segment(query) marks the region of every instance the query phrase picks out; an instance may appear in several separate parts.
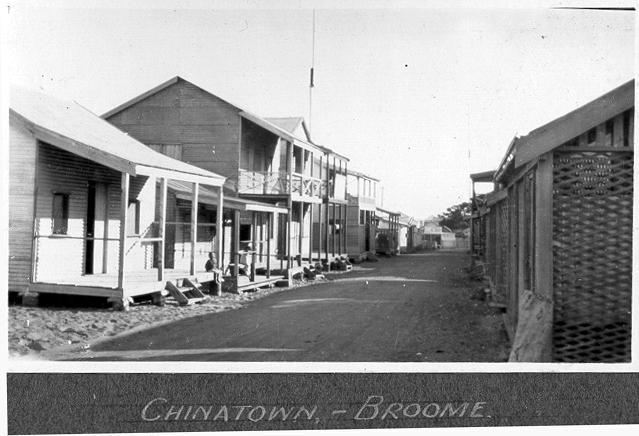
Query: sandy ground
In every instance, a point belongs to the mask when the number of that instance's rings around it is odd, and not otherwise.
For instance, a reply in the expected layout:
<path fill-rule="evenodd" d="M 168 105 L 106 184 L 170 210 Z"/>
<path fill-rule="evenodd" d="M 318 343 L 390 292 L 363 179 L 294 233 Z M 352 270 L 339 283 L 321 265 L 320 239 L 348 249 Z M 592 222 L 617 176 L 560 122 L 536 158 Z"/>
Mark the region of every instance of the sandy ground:
<path fill-rule="evenodd" d="M 53 356 L 53 360 L 198 361 L 264 361 L 405 362 L 498 362 L 507 360 L 509 344 L 503 325 L 502 314 L 480 298 L 483 294 L 480 283 L 471 281 L 468 274 L 469 256 L 463 252 L 442 250 L 380 259 L 379 263 L 363 264 L 365 269 L 333 277 L 326 282 L 288 292 L 275 293 L 252 302 L 239 311 L 229 311 L 177 320 L 167 325 L 147 329 L 93 343 L 89 349 Z"/>
<path fill-rule="evenodd" d="M 88 349 L 90 345 L 105 339 L 190 317 L 236 309 L 240 309 L 250 302 L 272 294 L 311 285 L 322 281 L 313 282 L 301 281 L 288 288 L 272 288 L 237 294 L 224 293 L 221 297 L 209 297 L 201 303 L 188 306 L 180 306 L 170 300 L 162 307 L 146 304 L 132 305 L 127 312 L 107 309 L 84 307 L 28 307 L 13 304 L 9 306 L 8 334 L 9 354 L 11 358 L 48 358 L 60 352 L 65 352 L 77 349 Z M 355 270 L 363 270 L 362 266 L 355 266 Z M 332 273 L 327 276 L 337 275 L 341 273 Z"/>

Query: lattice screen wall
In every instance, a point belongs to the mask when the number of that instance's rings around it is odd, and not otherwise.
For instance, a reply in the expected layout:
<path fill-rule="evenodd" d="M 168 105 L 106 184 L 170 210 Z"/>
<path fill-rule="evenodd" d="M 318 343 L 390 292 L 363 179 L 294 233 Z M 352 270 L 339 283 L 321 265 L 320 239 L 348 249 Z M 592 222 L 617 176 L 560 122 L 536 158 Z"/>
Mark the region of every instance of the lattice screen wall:
<path fill-rule="evenodd" d="M 633 153 L 628 151 L 594 152 L 558 152 L 554 153 L 553 220 L 553 259 L 554 301 L 553 360 L 567 362 L 626 362 L 630 360 L 632 249 L 632 213 Z"/>

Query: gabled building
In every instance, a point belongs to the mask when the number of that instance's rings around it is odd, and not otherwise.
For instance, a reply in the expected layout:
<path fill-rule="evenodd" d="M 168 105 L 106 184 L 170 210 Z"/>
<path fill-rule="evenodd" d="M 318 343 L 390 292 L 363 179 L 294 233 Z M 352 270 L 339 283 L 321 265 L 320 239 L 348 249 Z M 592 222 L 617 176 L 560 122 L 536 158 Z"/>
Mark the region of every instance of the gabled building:
<path fill-rule="evenodd" d="M 118 128 L 157 151 L 204 169 L 217 172 L 227 178 L 224 188 L 225 197 L 272 205 L 259 211 L 240 211 L 228 215 L 224 222 L 230 224 L 223 234 L 224 241 L 232 240 L 223 253 L 223 266 L 232 266 L 231 271 L 241 265 L 250 264 L 252 269 L 264 271 L 268 276 L 273 269 L 279 274 L 298 266 L 304 261 L 316 261 L 323 257 L 327 259 L 335 253 L 328 244 L 331 232 L 339 232 L 337 225 L 331 223 L 331 198 L 337 188 L 339 170 L 335 169 L 334 161 L 326 149 L 297 136 L 302 123 L 290 123 L 286 120 L 269 120 L 256 115 L 180 77 L 175 77 L 107 112 L 103 117 Z M 324 244 L 316 247 L 310 242 L 315 240 L 316 226 L 325 228 L 316 230 L 323 236 Z"/>
<path fill-rule="evenodd" d="M 211 193 L 216 209 L 210 219 L 219 224 L 222 220 L 222 187 L 226 177 L 157 153 L 74 102 L 60 100 L 44 94 L 15 87 L 11 89 L 9 119 L 10 134 L 9 151 L 9 270 L 8 291 L 22 294 L 25 300 L 34 300 L 41 293 L 81 295 L 107 298 L 120 307 L 126 306 L 132 297 L 143 294 L 159 294 L 168 281 L 190 279 L 208 282 L 215 280 L 218 272 L 205 270 L 195 257 L 201 205 L 198 195 L 201 189 Z M 191 236 L 187 245 L 177 238 L 170 238 L 168 228 L 175 204 L 170 201 L 172 183 L 184 187 L 183 207 L 190 212 L 187 231 Z M 184 263 L 172 265 L 168 254 L 181 249 L 190 253 Z M 220 239 L 214 241 L 206 236 L 206 251 L 221 255 Z"/>

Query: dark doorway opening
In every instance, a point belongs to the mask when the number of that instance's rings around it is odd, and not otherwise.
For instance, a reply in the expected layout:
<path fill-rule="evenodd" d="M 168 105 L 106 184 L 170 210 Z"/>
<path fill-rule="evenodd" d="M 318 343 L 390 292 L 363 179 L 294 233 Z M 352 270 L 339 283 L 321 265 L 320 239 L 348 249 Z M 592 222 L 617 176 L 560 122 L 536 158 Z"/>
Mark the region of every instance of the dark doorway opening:
<path fill-rule="evenodd" d="M 94 249 L 95 227 L 95 216 L 96 194 L 95 182 L 89 182 L 88 191 L 86 221 L 85 246 L 85 261 L 84 270 L 85 274 L 94 274 Z"/>

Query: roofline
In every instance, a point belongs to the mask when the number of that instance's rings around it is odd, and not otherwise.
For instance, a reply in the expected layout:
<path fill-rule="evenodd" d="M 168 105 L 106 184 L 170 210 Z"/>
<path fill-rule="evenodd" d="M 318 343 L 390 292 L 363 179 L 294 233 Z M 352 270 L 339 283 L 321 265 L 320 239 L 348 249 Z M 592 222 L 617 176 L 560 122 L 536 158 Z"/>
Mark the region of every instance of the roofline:
<path fill-rule="evenodd" d="M 347 157 L 325 146 L 319 144 L 313 143 L 316 146 L 321 148 L 328 154 L 336 156 L 348 162 L 350 162 L 350 158 Z"/>
<path fill-rule="evenodd" d="M 13 116 L 24 123 L 28 124 L 31 128 L 35 139 L 45 142 L 73 154 L 100 164 L 120 172 L 125 172 L 136 177 L 136 164 L 132 162 L 113 155 L 88 144 L 78 141 L 67 136 L 51 130 L 34 122 L 14 109 L 10 107 L 9 110 L 10 117 Z M 86 148 L 85 152 L 79 148 Z"/>
<path fill-rule="evenodd" d="M 312 147 L 336 156 L 350 162 L 349 158 L 334 151 L 324 146 L 298 138 L 285 130 L 267 120 L 266 117 L 259 116 L 224 98 L 205 89 L 183 77 L 177 75 L 168 80 L 104 113 L 101 118 L 106 119 L 155 94 L 182 80 L 223 101 L 237 109 L 240 115 L 259 125 L 261 127 L 287 140 L 303 147 Z M 310 138 L 310 133 L 307 128 L 303 117 L 299 117 L 304 128 Z"/>
<path fill-rule="evenodd" d="M 526 135 L 518 139 L 518 144 L 514 153 L 515 167 L 519 167 L 545 153 L 550 151 L 576 136 L 629 109 L 634 107 L 634 94 L 635 82 L 634 78 L 577 108 L 533 130 Z M 589 111 L 598 116 L 595 117 L 587 117 Z M 543 137 L 549 134 L 550 138 Z M 555 137 L 551 136 L 555 132 Z"/>
<path fill-rule="evenodd" d="M 474 173 L 470 174 L 470 177 L 473 182 L 492 182 L 495 172 L 494 170 L 489 170 L 491 171 L 487 171 L 476 173 Z"/>
<path fill-rule="evenodd" d="M 380 207 L 376 207 L 377 210 L 390 214 L 395 215 L 400 215 L 403 213 L 401 212 L 394 212 Z"/>
<path fill-rule="evenodd" d="M 240 116 L 256 124 L 266 130 L 297 145 L 307 149 L 312 149 L 312 151 L 323 151 L 320 147 L 315 144 L 300 139 L 285 130 L 261 117 L 245 110 L 240 110 Z"/>
<path fill-rule="evenodd" d="M 182 77 L 178 76 L 174 76 L 174 77 L 139 95 L 123 103 L 101 115 L 101 118 L 105 119 L 110 117 L 135 104 L 143 100 L 176 83 Z"/>
<path fill-rule="evenodd" d="M 360 177 L 375 181 L 380 182 L 381 180 L 371 176 L 369 176 L 361 172 L 354 170 L 347 169 L 347 174 L 352 175 L 359 177 Z"/>
<path fill-rule="evenodd" d="M 158 175 L 185 181 L 197 182 L 213 186 L 222 186 L 225 181 L 226 177 L 195 167 L 199 172 L 191 172 L 149 165 L 143 162 L 134 162 L 103 150 L 42 126 L 23 115 L 13 108 L 9 108 L 10 115 L 31 126 L 35 138 L 68 152 L 117 171 L 128 173 L 132 176 L 143 175 Z M 203 174 L 199 171 L 207 171 L 210 175 Z M 157 153 L 150 149 L 149 149 L 150 152 Z"/>
<path fill-rule="evenodd" d="M 494 172 L 493 179 L 498 182 L 502 177 L 506 171 L 509 165 L 513 164 L 514 162 L 517 150 L 517 142 L 519 138 L 518 136 L 514 136 L 509 145 L 497 168 Z"/>

